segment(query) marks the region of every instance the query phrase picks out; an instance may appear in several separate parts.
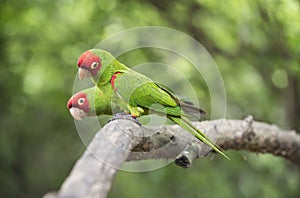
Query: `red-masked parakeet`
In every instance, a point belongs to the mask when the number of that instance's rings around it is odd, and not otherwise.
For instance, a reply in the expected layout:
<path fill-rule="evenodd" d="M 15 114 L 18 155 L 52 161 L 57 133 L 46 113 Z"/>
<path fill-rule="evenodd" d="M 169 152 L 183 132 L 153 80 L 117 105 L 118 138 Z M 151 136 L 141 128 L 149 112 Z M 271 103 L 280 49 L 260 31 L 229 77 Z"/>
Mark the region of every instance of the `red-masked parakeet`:
<path fill-rule="evenodd" d="M 99 89 L 104 91 L 112 89 L 116 94 L 119 97 L 124 101 L 128 103 L 129 112 L 135 117 L 142 115 L 144 112 L 149 110 L 158 114 L 164 114 L 171 120 L 178 124 L 184 129 L 212 148 L 214 150 L 222 155 L 226 158 L 229 159 L 217 146 L 213 144 L 205 134 L 198 129 L 190 122 L 189 117 L 195 115 L 195 111 L 202 114 L 205 112 L 189 103 L 183 102 L 172 92 L 168 89 L 157 84 L 147 77 L 130 69 L 121 63 L 113 56 L 109 52 L 98 49 L 93 49 L 85 52 L 80 56 L 77 63 L 79 68 L 78 74 L 80 79 L 88 77 L 92 77 L 94 82 L 96 82 Z"/>
<path fill-rule="evenodd" d="M 69 109 L 70 113 L 75 119 L 80 120 L 86 116 L 111 115 L 115 113 L 124 112 L 129 112 L 128 108 L 128 104 L 126 103 L 119 97 L 113 92 L 113 89 L 109 90 L 105 90 L 105 93 L 100 89 L 96 86 L 89 88 L 80 91 L 74 94 L 69 100 L 67 104 L 67 108 Z"/>

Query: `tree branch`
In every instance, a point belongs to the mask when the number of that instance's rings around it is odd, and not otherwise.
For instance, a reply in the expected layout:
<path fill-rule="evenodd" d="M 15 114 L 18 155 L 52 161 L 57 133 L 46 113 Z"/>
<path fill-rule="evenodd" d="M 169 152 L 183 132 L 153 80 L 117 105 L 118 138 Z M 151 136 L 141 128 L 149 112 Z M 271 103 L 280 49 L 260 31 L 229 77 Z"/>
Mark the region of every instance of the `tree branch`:
<path fill-rule="evenodd" d="M 78 160 L 70 174 L 66 179 L 61 187 L 60 191 L 54 197 L 72 198 L 95 197 L 106 197 L 107 193 L 111 187 L 112 181 L 116 172 L 127 158 L 130 153 L 130 149 L 135 141 L 134 132 L 140 130 L 140 127 L 132 122 L 127 120 L 119 120 L 116 122 L 112 122 L 108 124 L 96 134 L 94 138 L 81 158 Z M 45 196 L 51 197 L 54 194 Z"/>
<path fill-rule="evenodd" d="M 193 124 L 200 129 L 212 140 L 217 140 L 217 144 L 224 150 L 234 149 L 235 150 L 244 150 L 259 153 L 269 153 L 274 155 L 283 157 L 299 165 L 300 165 L 300 136 L 294 131 L 289 131 L 278 128 L 276 125 L 271 125 L 266 123 L 254 121 L 252 116 L 249 116 L 243 120 L 228 120 L 224 119 L 200 122 L 196 122 Z M 140 154 L 132 153 L 129 156 L 127 160 L 140 160 L 152 158 L 156 159 L 158 158 L 173 159 L 189 144 L 193 145 L 188 149 L 193 152 L 197 151 L 197 155 L 192 155 L 194 158 L 204 156 L 211 149 L 187 133 L 177 125 L 170 125 L 164 127 L 159 130 L 160 138 L 164 137 L 165 135 L 164 142 L 166 142 L 168 137 L 174 137 L 174 139 L 164 146 L 162 150 L 155 150 L 145 153 L 141 156 Z M 146 129 L 150 131 L 154 129 Z M 151 139 L 155 139 L 154 135 Z M 144 144 L 140 147 L 143 148 Z"/>
<path fill-rule="evenodd" d="M 211 149 L 176 125 L 170 125 L 159 128 L 151 127 L 142 127 L 131 121 L 125 120 L 116 120 L 109 123 L 97 133 L 85 152 L 82 157 L 78 160 L 69 176 L 68 176 L 57 194 L 48 194 L 43 197 L 106 197 L 112 183 L 115 173 L 121 166 L 124 161 L 131 161 L 151 159 L 176 159 L 176 164 L 183 167 L 189 167 L 195 158 L 207 155 Z M 276 156 L 280 156 L 300 165 L 300 136 L 293 131 L 289 131 L 283 130 L 274 125 L 253 121 L 252 116 L 248 116 L 245 120 L 227 120 L 223 119 L 210 121 L 197 122 L 193 123 L 200 129 L 205 132 L 212 141 L 216 141 L 219 146 L 225 150 L 231 149 L 240 150 L 245 150 L 260 153 L 270 153 Z"/>

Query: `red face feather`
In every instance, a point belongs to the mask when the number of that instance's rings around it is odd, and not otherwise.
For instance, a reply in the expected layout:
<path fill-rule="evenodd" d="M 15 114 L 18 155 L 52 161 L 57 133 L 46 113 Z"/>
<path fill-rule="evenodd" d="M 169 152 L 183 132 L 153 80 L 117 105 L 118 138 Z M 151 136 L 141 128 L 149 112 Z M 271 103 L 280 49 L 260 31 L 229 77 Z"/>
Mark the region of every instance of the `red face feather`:
<path fill-rule="evenodd" d="M 75 107 L 81 109 L 85 112 L 88 113 L 90 108 L 89 106 L 89 102 L 87 98 L 87 94 L 83 93 L 84 92 L 80 92 L 72 96 L 69 100 L 67 104 L 67 108 L 70 109 L 73 107 Z"/>
<path fill-rule="evenodd" d="M 101 67 L 101 58 L 94 54 L 90 51 L 86 51 L 80 56 L 77 62 L 78 67 L 84 69 L 88 70 L 93 76 L 96 75 Z"/>

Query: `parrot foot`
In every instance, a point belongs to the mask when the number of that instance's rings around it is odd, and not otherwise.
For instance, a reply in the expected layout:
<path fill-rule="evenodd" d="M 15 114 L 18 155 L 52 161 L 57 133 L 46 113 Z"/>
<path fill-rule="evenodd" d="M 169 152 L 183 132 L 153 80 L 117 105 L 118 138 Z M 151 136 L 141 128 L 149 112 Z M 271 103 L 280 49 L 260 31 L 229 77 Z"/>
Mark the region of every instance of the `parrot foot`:
<path fill-rule="evenodd" d="M 110 118 L 108 122 L 115 121 L 113 120 L 123 119 L 132 121 L 137 124 L 141 126 L 142 125 L 137 118 L 128 113 L 122 112 L 120 113 L 118 113 L 114 114 L 112 118 L 111 119 Z"/>

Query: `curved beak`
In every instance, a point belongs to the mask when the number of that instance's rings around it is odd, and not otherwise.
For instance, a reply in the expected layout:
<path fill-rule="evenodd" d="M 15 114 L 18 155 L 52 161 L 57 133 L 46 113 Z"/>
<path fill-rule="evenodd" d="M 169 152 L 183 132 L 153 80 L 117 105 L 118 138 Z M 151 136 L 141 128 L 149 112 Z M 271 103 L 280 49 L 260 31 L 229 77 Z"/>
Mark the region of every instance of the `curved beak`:
<path fill-rule="evenodd" d="M 84 80 L 83 79 L 91 76 L 91 74 L 88 70 L 80 68 L 78 70 L 78 76 L 80 80 Z"/>
<path fill-rule="evenodd" d="M 86 113 L 82 110 L 78 108 L 74 107 L 73 107 L 69 109 L 70 113 L 74 119 L 78 120 L 82 120 L 82 117 L 84 117 L 88 114 Z"/>

